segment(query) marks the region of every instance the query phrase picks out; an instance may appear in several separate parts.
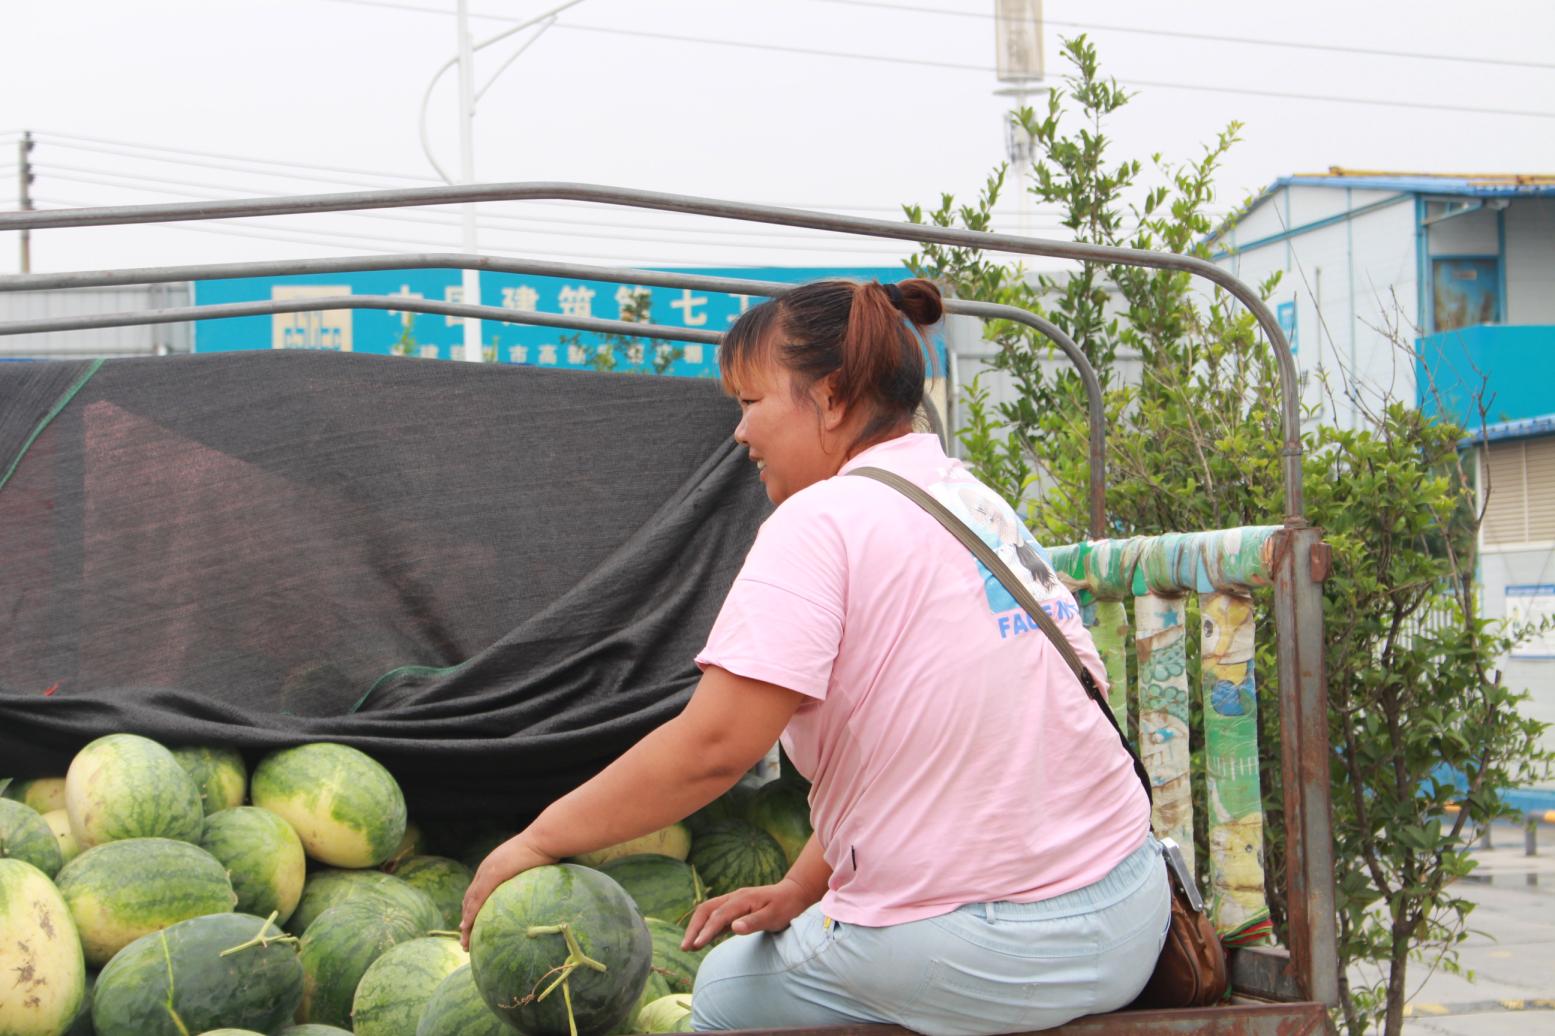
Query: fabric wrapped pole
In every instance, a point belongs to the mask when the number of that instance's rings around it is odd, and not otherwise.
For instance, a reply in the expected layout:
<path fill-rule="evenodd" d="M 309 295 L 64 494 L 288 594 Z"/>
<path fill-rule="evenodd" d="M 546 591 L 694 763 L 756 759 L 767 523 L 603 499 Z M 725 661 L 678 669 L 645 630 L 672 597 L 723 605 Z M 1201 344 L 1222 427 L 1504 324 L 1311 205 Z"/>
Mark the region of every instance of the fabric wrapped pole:
<path fill-rule="evenodd" d="M 251 754 L 315 739 L 344 742 L 374 755 L 400 779 L 412 803 L 431 803 L 441 812 L 531 814 L 593 773 L 682 706 L 699 675 L 692 662 L 770 504 L 731 434 L 739 413 L 714 382 L 321 353 L 260 352 L 78 364 L 0 364 L 0 540 L 0 775 L 63 773 L 72 752 L 97 735 L 126 730 L 177 744 L 233 746 Z"/>

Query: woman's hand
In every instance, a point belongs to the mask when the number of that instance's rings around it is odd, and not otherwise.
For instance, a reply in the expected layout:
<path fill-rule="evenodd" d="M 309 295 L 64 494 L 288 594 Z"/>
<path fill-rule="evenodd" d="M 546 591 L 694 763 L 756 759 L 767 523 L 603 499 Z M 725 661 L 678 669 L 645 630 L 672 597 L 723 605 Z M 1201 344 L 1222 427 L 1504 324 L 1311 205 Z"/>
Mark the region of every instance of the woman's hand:
<path fill-rule="evenodd" d="M 776 884 L 745 888 L 705 901 L 697 907 L 688 923 L 681 948 L 687 950 L 700 949 L 727 927 L 736 934 L 747 934 L 757 931 L 780 931 L 788 927 L 791 921 L 811 905 L 814 899 L 796 882 L 786 878 Z"/>
<path fill-rule="evenodd" d="M 463 900 L 460 937 L 462 947 L 468 951 L 471 930 L 476 916 L 491 893 L 503 882 L 529 869 L 557 863 L 559 859 L 547 855 L 533 848 L 526 839 L 526 832 L 521 832 L 500 845 L 484 858 L 479 866 Z"/>

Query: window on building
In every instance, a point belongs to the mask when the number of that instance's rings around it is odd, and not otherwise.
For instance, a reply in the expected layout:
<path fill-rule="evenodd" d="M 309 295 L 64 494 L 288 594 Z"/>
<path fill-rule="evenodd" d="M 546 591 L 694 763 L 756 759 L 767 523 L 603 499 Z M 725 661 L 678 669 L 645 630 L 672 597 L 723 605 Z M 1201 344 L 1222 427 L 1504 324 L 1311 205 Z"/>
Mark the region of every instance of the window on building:
<path fill-rule="evenodd" d="M 1490 444 L 1482 454 L 1482 491 L 1488 491 L 1482 529 L 1483 541 L 1486 547 L 1555 541 L 1555 436 Z"/>

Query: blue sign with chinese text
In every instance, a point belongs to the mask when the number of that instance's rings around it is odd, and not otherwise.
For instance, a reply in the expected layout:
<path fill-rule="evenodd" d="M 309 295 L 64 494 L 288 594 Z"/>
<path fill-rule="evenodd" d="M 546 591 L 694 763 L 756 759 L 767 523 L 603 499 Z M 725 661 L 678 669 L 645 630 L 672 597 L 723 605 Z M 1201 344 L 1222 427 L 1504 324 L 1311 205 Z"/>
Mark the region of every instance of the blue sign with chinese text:
<path fill-rule="evenodd" d="M 442 315 L 376 310 L 343 309 L 195 321 L 194 352 L 297 348 L 450 359 L 463 355 L 463 318 Z M 479 271 L 481 303 L 518 312 L 532 311 L 604 319 L 621 319 L 722 332 L 762 297 L 550 277 Z M 487 361 L 573 369 L 600 369 L 600 349 L 612 354 L 616 370 L 655 369 L 655 359 L 667 374 L 710 378 L 717 375 L 714 346 L 647 339 L 608 343 L 598 334 L 490 320 L 481 325 Z M 193 284 L 195 305 L 347 295 L 385 295 L 462 302 L 461 271 L 453 268 L 225 279 Z M 796 283 L 829 277 L 894 282 L 910 276 L 903 267 L 803 268 L 797 267 L 676 270 L 704 275 Z M 943 341 L 935 342 L 935 357 L 943 356 Z"/>

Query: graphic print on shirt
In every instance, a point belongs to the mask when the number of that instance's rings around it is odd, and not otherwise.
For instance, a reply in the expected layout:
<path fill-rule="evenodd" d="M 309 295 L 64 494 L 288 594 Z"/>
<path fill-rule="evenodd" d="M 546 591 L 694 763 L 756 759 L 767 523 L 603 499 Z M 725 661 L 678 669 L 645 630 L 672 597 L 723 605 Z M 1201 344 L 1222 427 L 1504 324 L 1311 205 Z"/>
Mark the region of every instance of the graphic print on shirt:
<path fill-rule="evenodd" d="M 1055 620 L 1073 617 L 1077 610 L 1072 598 L 1063 587 L 1053 570 L 1049 556 L 1015 515 L 1011 506 L 992 490 L 977 481 L 939 481 L 927 487 L 928 491 L 974 531 L 1016 575 L 1045 611 Z M 1013 596 L 990 570 L 979 559 L 978 565 L 989 607 L 997 618 L 1001 639 L 1038 629 L 1034 620 L 1027 616 Z"/>

